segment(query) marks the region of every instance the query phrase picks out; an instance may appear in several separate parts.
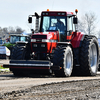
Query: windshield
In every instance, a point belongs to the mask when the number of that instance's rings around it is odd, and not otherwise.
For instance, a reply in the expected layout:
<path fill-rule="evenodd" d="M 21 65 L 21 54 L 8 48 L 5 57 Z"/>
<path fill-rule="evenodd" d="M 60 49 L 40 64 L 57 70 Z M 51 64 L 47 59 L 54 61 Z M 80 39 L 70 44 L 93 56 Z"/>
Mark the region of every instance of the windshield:
<path fill-rule="evenodd" d="M 40 31 L 41 29 L 41 33 L 42 32 L 46 33 L 45 32 L 55 31 L 59 31 L 59 35 L 60 39 L 59 41 L 66 41 L 66 38 L 65 38 L 67 34 L 67 17 L 65 16 L 43 16 L 41 27 Z"/>
<path fill-rule="evenodd" d="M 64 16 L 43 16 L 43 20 L 41 30 L 42 32 L 46 32 L 51 30 L 52 31 L 59 31 L 59 32 L 67 30 L 66 29 L 66 17 Z"/>
<path fill-rule="evenodd" d="M 24 36 L 11 36 L 10 39 L 10 43 L 14 43 L 13 44 L 17 42 L 17 41 L 21 41 L 25 42 L 26 41 L 26 37 Z"/>

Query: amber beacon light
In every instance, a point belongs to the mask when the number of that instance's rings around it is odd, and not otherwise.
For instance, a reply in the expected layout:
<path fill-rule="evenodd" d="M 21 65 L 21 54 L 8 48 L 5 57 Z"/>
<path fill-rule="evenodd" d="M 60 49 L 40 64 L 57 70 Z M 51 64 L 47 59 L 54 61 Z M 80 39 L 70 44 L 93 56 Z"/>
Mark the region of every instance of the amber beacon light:
<path fill-rule="evenodd" d="M 75 9 L 76 15 L 78 13 L 78 9 Z"/>
<path fill-rule="evenodd" d="M 46 10 L 49 11 L 49 9 Z"/>

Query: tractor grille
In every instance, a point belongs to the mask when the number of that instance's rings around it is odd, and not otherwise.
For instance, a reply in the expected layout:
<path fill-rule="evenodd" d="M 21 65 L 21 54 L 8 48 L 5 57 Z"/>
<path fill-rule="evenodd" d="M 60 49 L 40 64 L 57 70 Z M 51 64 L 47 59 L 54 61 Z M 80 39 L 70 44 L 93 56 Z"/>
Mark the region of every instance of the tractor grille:
<path fill-rule="evenodd" d="M 32 38 L 37 39 L 47 39 L 47 35 L 33 35 Z"/>
<path fill-rule="evenodd" d="M 47 43 L 32 43 L 33 52 L 47 52 Z"/>

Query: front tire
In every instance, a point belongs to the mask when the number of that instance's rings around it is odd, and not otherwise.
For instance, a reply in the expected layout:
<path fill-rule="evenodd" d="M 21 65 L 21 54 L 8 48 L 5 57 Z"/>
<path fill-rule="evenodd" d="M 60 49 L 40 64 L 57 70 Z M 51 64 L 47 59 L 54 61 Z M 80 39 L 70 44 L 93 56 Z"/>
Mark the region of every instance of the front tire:
<path fill-rule="evenodd" d="M 54 70 L 54 72 L 55 76 L 60 77 L 67 77 L 71 75 L 73 67 L 73 55 L 72 48 L 70 46 L 64 47 L 58 46 L 55 51 L 54 54 L 53 61 L 53 65 L 56 66 L 62 67 L 62 69 L 58 70 Z"/>

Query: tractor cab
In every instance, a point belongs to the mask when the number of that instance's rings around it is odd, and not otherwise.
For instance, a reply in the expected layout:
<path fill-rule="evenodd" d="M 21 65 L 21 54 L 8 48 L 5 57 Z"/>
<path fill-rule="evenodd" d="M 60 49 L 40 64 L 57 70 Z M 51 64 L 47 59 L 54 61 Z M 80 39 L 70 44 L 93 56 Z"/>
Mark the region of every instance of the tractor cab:
<path fill-rule="evenodd" d="M 66 42 L 67 40 L 71 40 L 70 39 L 69 37 L 73 34 L 71 33 L 76 31 L 77 18 L 76 15 L 73 14 L 73 12 L 69 12 L 61 11 L 63 12 L 59 11 L 61 12 L 57 11 L 52 11 L 46 10 L 48 11 L 43 11 L 41 14 L 41 19 L 40 28 L 38 28 L 35 30 L 39 29 L 38 32 L 43 32 L 45 34 L 47 32 L 54 32 L 58 31 L 59 33 L 59 40 L 57 41 L 62 42 Z M 35 14 L 37 16 L 36 18 L 37 20 L 35 21 L 38 21 L 39 17 L 39 14 L 38 16 Z M 35 22 L 37 23 L 39 22 Z M 36 26 L 38 26 L 37 24 Z M 29 20 L 30 22 L 30 19 Z"/>
<path fill-rule="evenodd" d="M 18 34 L 11 34 L 10 37 L 10 42 L 11 44 L 15 44 L 20 41 L 25 42 L 27 41 L 27 37 L 29 36 L 21 34 L 16 33 Z"/>

